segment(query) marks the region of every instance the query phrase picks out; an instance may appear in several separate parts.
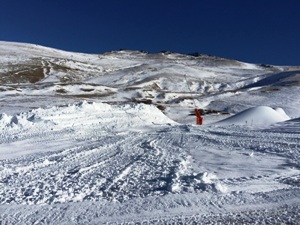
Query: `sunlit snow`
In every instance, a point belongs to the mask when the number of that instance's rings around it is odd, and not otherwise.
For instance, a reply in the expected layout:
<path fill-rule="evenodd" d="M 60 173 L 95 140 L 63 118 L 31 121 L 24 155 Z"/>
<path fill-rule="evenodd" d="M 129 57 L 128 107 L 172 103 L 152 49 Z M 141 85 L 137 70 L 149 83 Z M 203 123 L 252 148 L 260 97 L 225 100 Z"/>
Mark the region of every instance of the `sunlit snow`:
<path fill-rule="evenodd" d="M 296 224 L 300 219 L 300 191 L 299 187 L 300 131 L 299 67 L 281 67 L 251 64 L 204 55 L 197 57 L 172 53 L 149 54 L 135 51 L 119 51 L 96 55 L 65 52 L 40 46 L 18 43 L 0 42 L 0 223 L 7 224 L 224 224 Z M 195 125 L 194 107 L 200 108 L 204 121 L 203 127 Z"/>

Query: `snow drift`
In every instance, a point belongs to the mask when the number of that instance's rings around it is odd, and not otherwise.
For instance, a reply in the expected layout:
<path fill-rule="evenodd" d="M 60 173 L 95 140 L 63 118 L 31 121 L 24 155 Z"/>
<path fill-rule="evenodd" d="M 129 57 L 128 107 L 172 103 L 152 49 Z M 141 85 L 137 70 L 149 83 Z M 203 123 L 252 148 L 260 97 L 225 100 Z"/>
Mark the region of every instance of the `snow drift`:
<path fill-rule="evenodd" d="M 235 115 L 228 118 L 215 123 L 213 124 L 220 125 L 238 125 L 259 126 L 267 126 L 276 123 L 285 121 L 290 119 L 290 117 L 286 115 L 286 114 L 282 108 L 271 109 L 273 108 L 266 106 L 257 106 L 259 107 L 254 107 L 243 111 Z"/>

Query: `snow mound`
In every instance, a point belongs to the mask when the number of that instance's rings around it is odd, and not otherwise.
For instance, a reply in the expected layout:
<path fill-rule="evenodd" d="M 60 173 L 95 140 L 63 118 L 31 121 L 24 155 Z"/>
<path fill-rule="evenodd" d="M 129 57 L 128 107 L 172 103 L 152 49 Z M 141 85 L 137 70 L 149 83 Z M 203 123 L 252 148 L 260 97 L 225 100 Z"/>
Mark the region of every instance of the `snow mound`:
<path fill-rule="evenodd" d="M 257 106 L 259 107 L 254 107 L 243 111 L 235 115 L 228 118 L 215 123 L 213 124 L 220 125 L 238 125 L 259 126 L 267 126 L 276 123 L 285 121 L 290 119 L 290 117 L 286 115 L 286 114 L 282 108 L 276 108 L 275 110 L 270 107 L 266 106 Z"/>

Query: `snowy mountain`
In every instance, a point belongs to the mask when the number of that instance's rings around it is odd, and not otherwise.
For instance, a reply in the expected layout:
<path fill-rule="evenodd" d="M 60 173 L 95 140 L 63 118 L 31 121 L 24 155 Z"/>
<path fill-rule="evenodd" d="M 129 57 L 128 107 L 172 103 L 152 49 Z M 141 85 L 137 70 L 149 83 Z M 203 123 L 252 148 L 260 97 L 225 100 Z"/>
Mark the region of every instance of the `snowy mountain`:
<path fill-rule="evenodd" d="M 278 88 L 292 92 L 297 92 L 299 85 L 299 68 L 287 67 L 279 67 L 263 65 L 256 65 L 204 55 L 194 56 L 171 53 L 148 54 L 143 52 L 129 51 L 119 51 L 96 55 L 91 55 L 66 52 L 34 45 L 4 42 L 0 42 L 0 58 L 1 66 L 0 73 L 1 95 L 4 99 L 7 94 L 17 101 L 20 95 L 26 104 L 25 108 L 47 106 L 48 101 L 41 105 L 36 105 L 29 100 L 33 96 L 55 98 L 55 102 L 60 101 L 63 105 L 67 101 L 76 101 L 84 99 L 91 99 L 104 102 L 116 102 L 137 101 L 152 102 L 163 107 L 170 107 L 180 105 L 187 107 L 192 107 L 191 96 L 188 89 L 185 76 L 192 91 L 192 95 L 196 100 L 197 106 L 204 109 L 230 112 L 234 113 L 251 105 L 264 104 L 259 97 L 277 93 Z M 286 98 L 284 102 L 270 102 L 269 106 L 285 107 L 286 103 Z M 287 110 L 291 113 L 299 108 L 292 105 Z M 249 99 L 246 103 L 237 99 L 241 94 L 245 97 L 239 99 Z M 0 102 L 6 105 L 12 103 Z M 17 107 L 23 107 L 22 103 Z"/>
<path fill-rule="evenodd" d="M 150 54 L 145 52 L 124 50 L 95 55 L 68 52 L 31 44 L 0 42 L 0 223 L 15 224 L 116 224 L 138 223 L 159 224 L 205 224 L 224 223 L 250 224 L 254 222 L 271 224 L 282 223 L 296 224 L 300 219 L 300 169 L 300 122 L 300 67 L 257 65 L 201 54 L 186 55 L 168 52 Z M 196 126 L 193 111 L 195 107 L 199 108 L 204 116 L 204 126 Z"/>

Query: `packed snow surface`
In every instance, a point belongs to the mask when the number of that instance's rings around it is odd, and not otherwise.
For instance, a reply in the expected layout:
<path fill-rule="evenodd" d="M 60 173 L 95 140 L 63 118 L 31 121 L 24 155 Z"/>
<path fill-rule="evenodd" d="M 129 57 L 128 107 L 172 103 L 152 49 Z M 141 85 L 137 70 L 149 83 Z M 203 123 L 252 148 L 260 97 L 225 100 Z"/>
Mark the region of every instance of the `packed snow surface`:
<path fill-rule="evenodd" d="M 67 52 L 35 45 L 16 43 L 0 42 L 0 224 L 207 224 L 299 224 L 300 218 L 300 84 L 300 67 L 280 67 L 269 65 L 257 65 L 200 54 L 196 56 L 165 52 L 154 54 L 124 50 L 95 55 Z M 205 126 L 195 126 L 194 107 L 200 108 L 204 118 Z"/>

